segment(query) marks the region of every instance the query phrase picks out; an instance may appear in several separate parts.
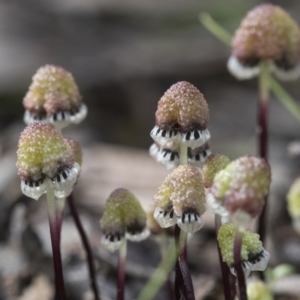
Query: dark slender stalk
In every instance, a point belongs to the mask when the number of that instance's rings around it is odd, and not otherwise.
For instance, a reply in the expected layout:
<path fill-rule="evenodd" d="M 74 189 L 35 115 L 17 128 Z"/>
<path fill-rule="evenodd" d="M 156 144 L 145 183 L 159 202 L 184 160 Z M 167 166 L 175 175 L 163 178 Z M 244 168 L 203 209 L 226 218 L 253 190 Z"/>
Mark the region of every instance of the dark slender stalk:
<path fill-rule="evenodd" d="M 186 245 L 187 237 L 187 232 L 180 230 L 179 240 L 178 251 L 178 262 L 181 273 L 181 278 L 183 282 L 182 282 L 185 298 L 187 300 L 195 300 L 195 298 L 193 284 L 192 280 L 187 263 L 187 249 Z"/>
<path fill-rule="evenodd" d="M 127 244 L 126 239 L 124 243 L 121 247 L 119 251 L 118 271 L 117 292 L 117 300 L 124 300 L 125 286 L 125 270 L 126 260 Z"/>
<path fill-rule="evenodd" d="M 238 285 L 238 288 L 239 300 L 248 300 L 246 286 L 245 277 L 242 265 L 241 254 L 242 241 L 243 233 L 238 230 L 235 237 L 234 246 L 234 268 L 235 268 Z"/>
<path fill-rule="evenodd" d="M 96 274 L 93 262 L 93 256 L 91 248 L 88 239 L 81 222 L 74 201 L 72 193 L 67 199 L 70 210 L 70 212 L 74 220 L 76 226 L 81 238 L 83 246 L 85 250 L 88 264 L 90 279 L 91 288 L 92 288 L 94 294 L 95 300 L 99 300 L 100 298 L 98 288 L 96 282 Z"/>
<path fill-rule="evenodd" d="M 47 193 L 47 202 L 48 212 L 50 231 L 52 246 L 53 258 L 55 275 L 56 289 L 57 300 L 66 300 L 66 294 L 64 284 L 62 265 L 61 255 L 60 250 L 60 243 L 59 224 L 56 212 L 56 205 L 55 200 L 54 193 L 52 188 L 48 188 Z"/>
<path fill-rule="evenodd" d="M 223 261 L 222 256 L 221 249 L 220 249 L 218 241 L 217 240 L 217 245 L 219 260 L 220 266 L 221 268 L 223 285 L 225 300 L 232 300 L 233 298 L 231 295 L 231 287 L 229 277 L 230 272 L 229 269 L 228 265 Z M 218 235 L 218 233 L 221 226 L 221 216 L 217 214 L 215 214 L 215 224 L 216 238 Z"/>
<path fill-rule="evenodd" d="M 270 73 L 269 69 L 270 67 L 268 61 L 262 61 L 260 65 L 259 86 L 259 95 L 260 95 L 258 107 L 258 151 L 260 156 L 266 160 L 268 159 L 268 108 L 270 85 Z M 263 244 L 265 242 L 267 229 L 267 215 L 268 199 L 266 196 L 265 200 L 265 204 L 261 213 L 259 217 L 258 224 L 258 233 Z M 261 279 L 265 279 L 264 278 L 263 272 L 260 272 Z"/>
<path fill-rule="evenodd" d="M 176 247 L 177 257 L 175 268 L 175 276 L 174 287 L 175 295 L 176 299 L 180 299 L 182 298 L 182 294 L 186 298 L 183 280 L 182 274 L 179 263 L 179 259 L 178 258 L 180 254 L 179 253 L 179 243 L 180 231 L 181 231 L 180 227 L 176 224 L 175 226 L 174 235 L 175 243 Z"/>

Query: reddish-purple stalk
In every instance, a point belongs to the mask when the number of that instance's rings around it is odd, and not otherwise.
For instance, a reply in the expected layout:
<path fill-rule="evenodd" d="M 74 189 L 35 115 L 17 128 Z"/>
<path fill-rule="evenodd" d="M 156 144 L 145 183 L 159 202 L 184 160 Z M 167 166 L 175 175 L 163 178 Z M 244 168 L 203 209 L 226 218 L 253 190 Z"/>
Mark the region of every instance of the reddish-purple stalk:
<path fill-rule="evenodd" d="M 270 67 L 268 61 L 263 61 L 260 63 L 259 86 L 259 93 L 258 116 L 258 149 L 259 155 L 267 161 L 268 159 L 268 111 L 269 93 L 270 85 L 269 81 L 270 77 Z M 268 197 L 265 197 L 265 204 L 259 217 L 258 224 L 258 233 L 263 244 L 265 243 L 267 230 L 267 215 L 268 201 Z M 261 271 L 259 275 L 262 280 L 264 280 L 264 273 Z"/>
<path fill-rule="evenodd" d="M 74 202 L 73 195 L 71 194 L 67 199 L 70 210 L 70 212 L 74 220 L 76 226 L 81 238 L 83 246 L 85 250 L 87 258 L 88 265 L 91 284 L 91 288 L 92 288 L 94 294 L 95 300 L 99 300 L 100 298 L 98 288 L 96 282 L 96 274 L 93 262 L 93 256 L 91 248 L 82 224 Z"/>
<path fill-rule="evenodd" d="M 225 300 L 232 300 L 233 298 L 231 295 L 231 290 L 230 277 L 230 273 L 228 265 L 223 261 L 222 256 L 221 250 L 217 239 L 217 245 L 219 261 L 221 269 L 222 275 L 223 286 L 224 292 Z M 218 235 L 218 233 L 221 226 L 221 216 L 217 214 L 215 214 L 215 226 L 216 238 Z"/>
<path fill-rule="evenodd" d="M 66 300 L 66 294 L 64 284 L 62 264 L 60 249 L 60 244 L 59 223 L 61 223 L 56 213 L 55 204 L 54 193 L 49 189 L 47 193 L 48 216 L 49 218 L 50 233 L 52 245 L 53 259 L 55 275 L 56 290 L 57 300 Z"/>
<path fill-rule="evenodd" d="M 236 276 L 238 285 L 238 290 L 237 294 L 239 294 L 239 300 L 248 300 L 247 293 L 245 278 L 245 277 L 242 265 L 241 254 L 242 241 L 243 233 L 238 230 L 235 237 L 234 244 L 234 267 L 236 272 Z"/>
<path fill-rule="evenodd" d="M 121 247 L 119 251 L 118 270 L 117 289 L 117 300 L 124 300 L 125 288 L 125 274 L 126 258 L 127 244 L 126 239 L 124 243 Z"/>
<path fill-rule="evenodd" d="M 187 263 L 187 257 L 186 236 L 187 234 L 183 232 L 181 234 L 181 229 L 175 224 L 175 240 L 177 249 L 178 257 L 176 265 L 175 286 L 175 293 L 176 299 L 181 299 L 177 297 L 179 297 L 182 292 L 185 300 L 195 300 L 194 290 L 192 280 Z"/>
<path fill-rule="evenodd" d="M 267 117 L 268 109 L 268 102 L 264 100 L 260 100 L 262 101 L 259 101 L 258 118 L 259 130 L 258 135 L 259 155 L 267 161 L 268 141 Z M 265 199 L 265 204 L 259 218 L 258 227 L 258 233 L 260 236 L 262 243 L 264 243 L 266 235 L 267 227 L 267 196 Z"/>

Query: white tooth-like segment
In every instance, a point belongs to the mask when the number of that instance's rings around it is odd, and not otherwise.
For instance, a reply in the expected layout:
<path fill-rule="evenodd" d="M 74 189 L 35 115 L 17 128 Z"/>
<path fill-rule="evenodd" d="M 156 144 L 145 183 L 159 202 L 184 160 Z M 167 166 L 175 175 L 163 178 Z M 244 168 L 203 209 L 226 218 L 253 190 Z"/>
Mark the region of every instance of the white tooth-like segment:
<path fill-rule="evenodd" d="M 147 238 L 150 234 L 150 232 L 148 228 L 144 228 L 141 232 L 137 233 L 134 233 L 126 232 L 126 238 L 131 241 L 138 242 Z"/>
<path fill-rule="evenodd" d="M 263 247 L 262 251 L 253 257 L 249 258 L 249 262 L 251 263 L 252 267 L 252 271 L 264 271 L 266 268 L 268 264 L 270 257 L 270 255 L 268 251 L 266 251 Z"/>
<path fill-rule="evenodd" d="M 228 61 L 227 66 L 228 69 L 231 74 L 235 77 L 240 80 L 250 79 L 257 76 L 259 73 L 260 69 L 258 64 L 252 67 L 243 65 L 236 57 L 232 56 L 231 56 Z"/>
<path fill-rule="evenodd" d="M 66 197 L 70 195 L 73 189 L 74 184 L 75 184 L 80 171 L 80 165 L 75 162 L 72 168 L 68 169 L 69 168 L 66 168 L 55 176 L 49 180 L 51 186 L 54 190 L 55 196 L 59 198 Z"/>
<path fill-rule="evenodd" d="M 24 195 L 25 195 L 36 200 L 38 200 L 42 194 L 46 193 L 48 185 L 48 179 L 46 178 L 44 179 L 40 179 L 36 181 L 26 180 L 21 180 L 21 189 Z"/>
<path fill-rule="evenodd" d="M 183 230 L 190 233 L 193 233 L 199 230 L 203 227 L 204 223 L 203 219 L 196 213 L 192 212 L 190 213 L 185 213 L 181 216 L 177 218 L 177 225 Z"/>
<path fill-rule="evenodd" d="M 156 208 L 154 212 L 154 217 L 159 224 L 162 228 L 166 228 L 175 225 L 177 222 L 177 218 L 173 210 L 163 210 L 159 208 Z"/>
<path fill-rule="evenodd" d="M 272 70 L 275 75 L 279 80 L 286 81 L 293 81 L 299 78 L 300 76 L 300 64 L 297 64 L 295 67 L 288 69 L 281 68 L 275 64 L 272 64 Z"/>
<path fill-rule="evenodd" d="M 242 264 L 242 266 L 244 273 L 246 279 L 250 274 L 252 270 L 252 264 L 248 261 L 243 261 Z M 230 267 L 230 271 L 235 277 L 236 275 L 236 271 L 234 267 Z"/>
<path fill-rule="evenodd" d="M 209 131 L 206 129 L 202 130 L 198 130 L 190 131 L 185 133 L 181 133 L 181 143 L 185 144 L 186 146 L 191 148 L 194 149 L 199 147 L 206 143 L 210 138 L 211 137 Z"/>
<path fill-rule="evenodd" d="M 177 152 L 167 149 L 160 148 L 156 143 L 152 144 L 149 150 L 149 154 L 159 163 L 160 163 L 166 167 L 168 169 L 176 168 L 179 164 L 179 156 Z"/>
<path fill-rule="evenodd" d="M 150 134 L 150 135 L 153 139 L 155 141 L 163 148 L 165 146 L 170 143 L 178 141 L 180 135 L 179 135 L 177 130 L 173 130 L 169 131 L 164 129 L 161 129 L 156 125 L 152 130 Z"/>
<path fill-rule="evenodd" d="M 196 154 L 190 154 L 188 158 L 188 163 L 199 167 L 203 167 L 202 166 L 206 159 L 212 152 L 210 149 L 206 149 Z"/>
<path fill-rule="evenodd" d="M 26 110 L 24 114 L 23 121 L 24 119 L 24 121 L 27 125 L 31 124 L 35 122 L 41 122 L 48 123 L 49 121 L 46 115 L 44 116 L 37 116 L 30 113 L 30 111 Z"/>
<path fill-rule="evenodd" d="M 102 236 L 101 242 L 109 251 L 113 252 L 116 250 L 120 249 L 120 248 L 125 241 L 125 237 L 123 235 L 117 234 L 107 234 Z"/>
<path fill-rule="evenodd" d="M 81 104 L 81 105 L 78 110 L 78 111 L 73 112 L 72 110 L 70 113 L 70 121 L 73 123 L 78 124 L 85 119 L 86 116 L 88 112 L 87 106 L 85 104 Z"/>

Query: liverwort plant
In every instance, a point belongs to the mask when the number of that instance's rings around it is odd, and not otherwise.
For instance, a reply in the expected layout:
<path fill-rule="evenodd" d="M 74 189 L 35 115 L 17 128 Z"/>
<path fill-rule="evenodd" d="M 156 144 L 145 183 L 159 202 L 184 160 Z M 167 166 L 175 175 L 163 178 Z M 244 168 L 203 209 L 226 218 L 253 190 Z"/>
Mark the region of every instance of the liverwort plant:
<path fill-rule="evenodd" d="M 80 123 L 87 115 L 87 108 L 83 101 L 76 83 L 71 73 L 58 66 L 50 65 L 46 65 L 37 70 L 32 79 L 32 83 L 23 101 L 25 110 L 24 119 L 25 123 L 30 124 L 37 122 L 50 123 L 61 133 L 63 128 L 73 123 L 76 124 Z M 56 209 L 58 244 L 60 241 L 61 229 L 66 198 L 67 196 L 70 211 L 80 235 L 86 253 L 89 270 L 92 289 L 96 300 L 100 299 L 97 285 L 92 252 L 90 245 L 81 222 L 71 193 L 67 194 L 56 192 Z M 71 139 L 64 139 L 69 147 L 69 151 L 73 153 L 76 163 L 81 166 L 82 162 L 82 152 L 79 144 L 75 141 Z M 58 179 L 58 185 L 64 185 L 65 177 L 63 173 Z"/>
<path fill-rule="evenodd" d="M 224 215 L 225 213 L 234 224 L 234 230 L 229 232 L 233 235 L 231 254 L 233 258 L 234 266 L 236 272 L 239 289 L 240 299 L 247 299 L 245 278 L 243 270 L 244 259 L 242 252 L 243 238 L 245 231 L 251 223 L 260 213 L 264 205 L 265 198 L 268 193 L 271 179 L 270 167 L 265 160 L 259 157 L 251 156 L 245 156 L 231 162 L 222 170 L 216 174 L 211 190 L 212 194 L 210 204 L 215 212 Z M 223 261 L 230 263 L 224 257 L 224 253 L 219 239 L 218 239 L 222 254 Z M 263 257 L 269 259 L 269 254 L 264 250 Z"/>
<path fill-rule="evenodd" d="M 57 214 L 57 208 L 60 204 L 55 197 L 66 197 L 70 195 L 79 174 L 80 168 L 79 164 L 75 161 L 75 157 L 68 143 L 52 125 L 37 122 L 28 126 L 21 134 L 19 141 L 17 154 L 18 158 L 17 163 L 18 173 L 21 179 L 21 187 L 22 191 L 25 195 L 34 199 L 38 200 L 42 194 L 47 193 L 47 203 L 53 254 L 57 295 L 59 300 L 66 300 L 66 295 L 64 285 L 62 266 L 59 243 L 60 235 L 59 227 L 61 222 Z"/>
<path fill-rule="evenodd" d="M 150 233 L 146 226 L 146 221 L 147 217 L 137 198 L 129 191 L 123 188 L 119 188 L 112 192 L 107 201 L 104 210 L 103 215 L 100 221 L 100 225 L 102 230 L 102 243 L 108 250 L 112 251 L 119 250 L 118 276 L 117 291 L 117 295 L 116 299 L 120 300 L 124 299 L 125 269 L 127 246 L 127 240 L 138 242 L 147 238 Z"/>
<path fill-rule="evenodd" d="M 187 82 L 183 81 L 175 84 L 170 87 L 159 101 L 157 110 L 155 115 L 156 123 L 150 134 L 155 142 L 150 148 L 150 155 L 169 169 L 182 165 L 193 164 L 198 166 L 202 166 L 202 164 L 210 153 L 208 142 L 210 138 L 210 134 L 207 128 L 207 124 L 209 119 L 209 112 L 207 103 L 204 97 L 196 87 Z M 172 173 L 163 184 L 155 197 L 157 206 L 154 212 L 154 216 L 162 227 L 167 227 L 176 224 L 175 229 L 175 240 L 178 248 L 179 254 L 178 260 L 176 265 L 175 288 L 176 297 L 180 299 L 181 295 L 187 299 L 194 299 L 194 295 L 192 281 L 188 269 L 186 259 L 186 235 L 185 230 L 189 232 L 194 232 L 200 229 L 203 225 L 200 217 L 203 212 L 201 205 L 196 208 L 197 201 L 203 205 L 205 196 L 202 178 L 197 168 L 189 166 L 183 168 L 179 166 L 176 172 Z M 199 178 L 200 190 L 193 190 L 190 199 L 188 193 L 188 185 L 194 185 L 193 180 L 187 180 L 186 187 L 183 180 L 178 179 L 178 184 L 174 185 L 176 176 L 183 176 L 186 178 Z M 192 204 L 191 209 L 184 208 L 183 203 L 188 206 L 189 201 Z M 174 202 L 170 197 L 176 197 L 176 192 L 179 199 Z M 184 197 L 180 200 L 180 193 Z"/>

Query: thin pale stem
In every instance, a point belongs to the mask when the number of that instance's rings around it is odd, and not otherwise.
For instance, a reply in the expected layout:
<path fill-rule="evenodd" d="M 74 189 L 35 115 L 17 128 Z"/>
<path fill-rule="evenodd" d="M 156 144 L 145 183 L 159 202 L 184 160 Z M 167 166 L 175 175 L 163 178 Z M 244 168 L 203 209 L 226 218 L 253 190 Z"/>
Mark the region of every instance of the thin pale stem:
<path fill-rule="evenodd" d="M 276 97 L 287 110 L 296 118 L 299 123 L 300 121 L 300 107 L 296 100 L 291 97 L 279 83 L 279 82 L 274 79 L 274 78 L 270 76 L 270 88 L 273 93 Z"/>
<path fill-rule="evenodd" d="M 117 300 L 124 300 L 125 288 L 125 268 L 126 262 L 127 246 L 127 242 L 125 238 L 125 241 L 121 247 L 119 251 L 118 271 L 117 293 Z"/>
<path fill-rule="evenodd" d="M 56 208 L 55 207 L 56 211 L 57 229 L 58 233 L 59 241 L 59 244 L 61 239 L 61 234 L 62 226 L 63 216 L 66 199 L 64 198 L 56 198 L 55 204 Z"/>
<path fill-rule="evenodd" d="M 260 65 L 259 86 L 259 93 L 258 116 L 258 151 L 260 156 L 266 160 L 268 159 L 268 107 L 270 87 L 270 67 L 268 61 L 262 61 Z M 258 224 L 258 233 L 263 244 L 266 236 L 267 226 L 267 206 L 268 200 L 266 196 L 265 200 L 265 204 L 261 213 L 259 217 Z"/>
<path fill-rule="evenodd" d="M 170 273 L 174 266 L 176 259 L 176 248 L 174 244 L 171 244 L 167 249 L 163 259 L 156 270 L 155 270 L 150 279 L 141 292 L 137 299 L 138 300 L 149 300 L 154 299 L 154 298 L 158 291 L 167 280 Z M 171 287 L 171 292 L 170 299 L 173 299 L 173 291 Z"/>
<path fill-rule="evenodd" d="M 67 198 L 70 211 L 70 212 L 74 220 L 76 226 L 81 238 L 83 246 L 85 250 L 88 264 L 90 279 L 91 288 L 92 288 L 94 294 L 95 300 L 99 300 L 100 298 L 98 288 L 96 282 L 96 274 L 93 262 L 93 256 L 92 252 L 87 236 L 85 232 L 78 213 L 74 202 L 73 196 L 72 194 Z"/>
<path fill-rule="evenodd" d="M 229 276 L 230 272 L 227 264 L 223 261 L 222 256 L 221 250 L 217 239 L 217 245 L 219 260 L 220 265 L 222 274 L 223 285 L 225 300 L 230 300 L 232 299 L 231 292 L 231 288 Z M 216 238 L 218 235 L 218 233 L 221 226 L 221 216 L 217 214 L 215 214 L 215 224 Z"/>
<path fill-rule="evenodd" d="M 206 29 L 207 29 L 212 33 L 220 40 L 225 44 L 228 45 L 230 45 L 232 37 L 231 37 L 230 33 L 229 33 L 213 19 L 212 18 L 208 13 L 202 13 L 199 15 L 199 19 L 200 21 Z"/>
<path fill-rule="evenodd" d="M 235 268 L 238 285 L 238 288 L 239 300 L 248 300 L 246 286 L 245 277 L 242 265 L 241 254 L 242 241 L 243 233 L 238 230 L 237 231 L 234 242 L 234 268 Z"/>
<path fill-rule="evenodd" d="M 50 186 L 47 191 L 47 202 L 49 222 L 51 239 L 52 244 L 53 258 L 55 275 L 56 289 L 56 293 L 58 300 L 66 300 L 66 294 L 64 284 L 62 265 L 61 255 L 60 250 L 60 235 L 58 229 L 59 223 L 58 225 L 57 218 L 56 203 L 53 190 Z"/>
<path fill-rule="evenodd" d="M 185 145 L 181 143 L 180 146 L 180 165 L 186 165 L 188 161 L 188 147 Z"/>

